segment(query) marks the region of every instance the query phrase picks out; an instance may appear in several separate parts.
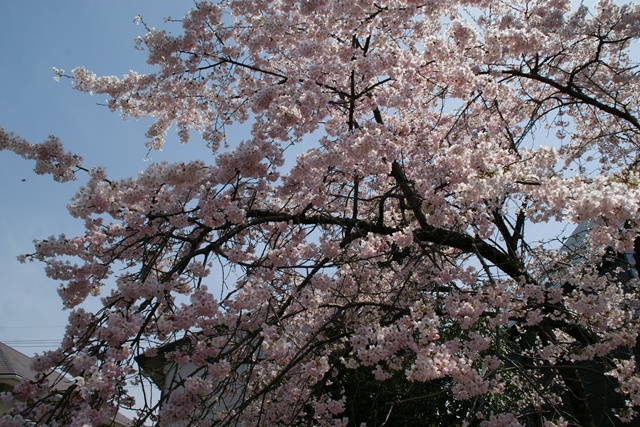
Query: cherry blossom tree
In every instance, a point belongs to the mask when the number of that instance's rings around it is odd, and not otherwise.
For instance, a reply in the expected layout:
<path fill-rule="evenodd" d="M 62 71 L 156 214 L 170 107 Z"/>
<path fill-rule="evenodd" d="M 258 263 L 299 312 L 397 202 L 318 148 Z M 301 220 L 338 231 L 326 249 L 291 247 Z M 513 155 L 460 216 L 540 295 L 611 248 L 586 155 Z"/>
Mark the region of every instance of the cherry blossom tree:
<path fill-rule="evenodd" d="M 69 205 L 70 214 L 85 221 L 84 235 L 48 237 L 23 259 L 43 261 L 70 315 L 61 348 L 38 356 L 35 366 L 44 381 L 22 384 L 2 399 L 12 407 L 0 424 L 19 425 L 27 418 L 44 425 L 104 425 L 120 407 L 137 409 L 137 425 L 300 425 L 339 426 L 384 423 L 402 403 L 427 404 L 436 393 L 442 397 L 432 415 L 471 426 L 592 426 L 636 419 L 640 398 L 640 378 L 633 351 L 638 339 L 638 278 L 633 258 L 621 257 L 639 245 L 640 76 L 638 58 L 640 7 L 603 0 L 588 8 L 563 0 L 528 1 L 514 0 L 227 0 L 196 3 L 179 23 L 177 34 L 149 27 L 139 43 L 155 73 L 100 77 L 80 67 L 69 73 L 74 89 L 106 96 L 108 107 L 126 117 L 155 117 L 147 135 L 149 148 L 161 149 L 171 126 L 185 144 L 194 133 L 211 148 L 212 157 L 189 162 L 152 164 L 135 178 L 114 181 L 100 168 L 86 168 L 54 138 L 36 145 L 6 131 L 0 132 L 0 147 L 37 162 L 36 172 L 53 174 L 56 180 L 87 179 Z M 189 344 L 166 352 L 167 361 L 196 368 L 188 375 L 167 382 L 164 394 L 134 401 L 127 386 L 149 383 L 136 362 L 178 339 Z M 362 420 L 359 410 L 358 384 L 385 385 L 378 408 L 385 416 Z M 50 394 L 44 380 L 53 368 L 65 371 L 76 382 L 62 394 Z M 563 246 L 555 222 L 582 226 L 583 232 Z M 252 130 L 249 138 L 237 142 L 229 129 L 240 124 Z M 102 309 L 92 313 L 81 306 L 90 298 L 100 298 Z M 300 153 L 291 167 L 284 165 L 292 149 Z M 593 394 L 592 384 L 607 393 Z"/>

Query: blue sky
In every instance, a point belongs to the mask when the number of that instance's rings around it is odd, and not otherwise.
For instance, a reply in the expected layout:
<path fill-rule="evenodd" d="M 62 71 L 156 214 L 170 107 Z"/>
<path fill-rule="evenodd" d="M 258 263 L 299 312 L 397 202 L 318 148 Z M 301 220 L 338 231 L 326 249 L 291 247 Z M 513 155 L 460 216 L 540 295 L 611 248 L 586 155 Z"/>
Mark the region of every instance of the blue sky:
<path fill-rule="evenodd" d="M 66 70 L 82 65 L 100 75 L 121 75 L 131 70 L 146 71 L 145 53 L 134 50 L 134 38 L 144 34 L 144 27 L 133 24 L 134 17 L 140 13 L 149 26 L 162 27 L 164 17 L 180 18 L 194 3 L 189 0 L 123 0 L 105 1 L 67 0 L 60 2 L 42 0 L 0 1 L 0 126 L 33 142 L 42 141 L 49 133 L 58 136 L 69 150 L 83 155 L 86 166 L 106 165 L 108 174 L 114 177 L 132 176 L 147 166 L 144 133 L 149 122 L 121 121 L 119 115 L 97 105 L 105 99 L 71 90 L 69 80 L 53 81 L 52 66 Z M 41 342 L 35 345 L 27 340 L 59 340 L 63 334 L 67 313 L 63 311 L 56 289 L 58 284 L 44 276 L 44 265 L 37 263 L 19 264 L 16 259 L 17 254 L 32 252 L 33 240 L 62 233 L 73 235 L 82 232 L 82 223 L 68 216 L 66 204 L 83 180 L 65 184 L 57 184 L 48 176 L 36 176 L 32 171 L 33 164 L 9 152 L 0 153 L 0 340 L 29 355 L 54 347 Z M 152 160 L 183 158 L 201 156 L 205 151 L 196 144 L 185 148 L 170 143 L 162 153 L 151 153 Z"/>

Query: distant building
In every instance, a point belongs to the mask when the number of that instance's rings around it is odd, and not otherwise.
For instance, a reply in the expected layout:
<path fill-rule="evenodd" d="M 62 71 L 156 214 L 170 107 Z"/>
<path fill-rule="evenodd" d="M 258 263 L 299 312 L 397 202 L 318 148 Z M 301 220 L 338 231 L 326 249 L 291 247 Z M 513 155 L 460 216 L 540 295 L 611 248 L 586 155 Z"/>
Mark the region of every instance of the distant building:
<path fill-rule="evenodd" d="M 556 387 L 556 392 L 563 400 L 562 409 L 576 420 L 580 420 L 580 403 L 587 407 L 597 427 L 623 427 L 629 425 L 614 416 L 613 410 L 625 407 L 624 397 L 617 391 L 618 384 L 612 377 L 605 375 L 605 366 L 608 358 L 629 359 L 633 357 L 640 361 L 640 338 L 637 338 L 635 346 L 621 346 L 610 352 L 606 358 L 600 357 L 593 360 L 579 361 L 566 361 L 564 369 L 566 378 L 564 383 Z M 635 251 L 624 253 L 617 253 L 612 249 L 608 249 L 597 266 L 598 273 L 604 276 L 608 274 L 622 285 L 625 292 L 631 292 L 629 285 L 633 279 L 638 279 L 638 266 L 636 262 L 638 255 Z M 509 336 L 512 341 L 512 353 L 510 357 L 518 365 L 534 365 L 533 361 L 523 356 L 524 352 L 536 344 L 536 334 L 532 332 L 523 334 L 515 328 L 515 322 L 511 322 Z M 585 245 L 585 239 L 592 227 L 588 222 L 578 226 L 566 240 L 560 252 L 570 254 L 569 262 L 575 264 L 583 261 L 580 251 Z M 554 406 L 542 406 L 538 408 L 532 408 L 529 415 L 520 421 L 527 426 L 542 426 L 542 414 L 555 412 Z M 538 371 L 547 376 L 544 380 L 549 381 L 560 376 L 560 370 L 551 363 L 539 360 L 537 364 Z M 549 280 L 542 282 L 551 288 L 562 288 L 564 294 L 569 295 L 577 289 L 570 283 L 556 283 Z M 583 346 L 595 344 L 597 338 L 587 335 L 581 335 Z M 567 389 L 567 377 L 574 386 L 574 390 Z M 561 265 L 558 269 L 566 268 Z M 581 344 L 576 343 L 576 348 Z M 550 270 L 555 268 L 551 265 Z"/>
<path fill-rule="evenodd" d="M 11 392 L 23 379 L 32 380 L 36 380 L 36 373 L 31 369 L 32 362 L 32 358 L 1 342 L 0 343 L 0 392 Z M 65 391 L 73 382 L 61 374 L 51 376 L 50 381 L 53 390 Z M 112 425 L 115 427 L 125 427 L 130 425 L 131 421 L 122 414 L 118 413 Z M 4 406 L 0 400 L 0 415 L 6 412 L 8 408 Z"/>
<path fill-rule="evenodd" d="M 172 392 L 181 392 L 185 379 L 192 377 L 201 377 L 206 378 L 206 373 L 203 372 L 202 368 L 192 363 L 184 364 L 179 364 L 173 361 L 170 354 L 176 351 L 190 353 L 195 342 L 194 338 L 186 337 L 164 345 L 158 348 L 154 357 L 139 355 L 136 359 L 144 375 L 151 379 L 161 392 L 161 401 L 165 401 Z M 243 386 L 232 381 L 226 384 L 222 393 L 214 393 L 209 404 L 202 407 L 199 417 L 213 424 L 217 414 L 228 413 L 236 406 L 242 395 Z M 171 422 L 171 427 L 185 427 L 189 425 L 189 421 Z M 246 365 L 240 367 L 240 372 L 245 369 Z"/>

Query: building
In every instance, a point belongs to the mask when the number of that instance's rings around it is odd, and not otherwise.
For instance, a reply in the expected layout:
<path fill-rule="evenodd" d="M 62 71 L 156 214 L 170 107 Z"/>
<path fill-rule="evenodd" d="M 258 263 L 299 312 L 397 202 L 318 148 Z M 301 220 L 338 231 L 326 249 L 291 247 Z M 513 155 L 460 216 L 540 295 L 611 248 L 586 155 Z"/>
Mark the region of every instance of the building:
<path fill-rule="evenodd" d="M 206 371 L 192 363 L 184 364 L 179 364 L 173 361 L 170 354 L 175 351 L 190 353 L 195 342 L 195 338 L 185 337 L 159 347 L 154 356 L 139 355 L 136 359 L 144 375 L 150 379 L 158 388 L 161 392 L 161 402 L 167 400 L 172 393 L 176 392 L 180 393 L 186 379 L 193 377 L 206 378 Z M 204 422 L 214 423 L 215 419 L 226 414 L 235 408 L 243 393 L 243 386 L 231 380 L 219 385 L 222 387 L 217 391 L 212 392 L 208 401 L 192 414 Z M 175 427 L 185 427 L 189 425 L 189 421 L 171 421 L 170 426 Z M 238 371 L 243 372 L 247 365 L 242 365 Z"/>
<path fill-rule="evenodd" d="M 1 342 L 0 343 L 0 392 L 11 392 L 23 379 L 32 380 L 36 380 L 36 374 L 31 368 L 32 362 L 32 358 Z M 62 374 L 57 374 L 50 381 L 54 390 L 64 391 L 74 383 Z M 119 412 L 111 426 L 116 427 L 124 427 L 129 426 L 131 421 Z M 0 400 L 0 416 L 9 408 L 4 407 Z"/>

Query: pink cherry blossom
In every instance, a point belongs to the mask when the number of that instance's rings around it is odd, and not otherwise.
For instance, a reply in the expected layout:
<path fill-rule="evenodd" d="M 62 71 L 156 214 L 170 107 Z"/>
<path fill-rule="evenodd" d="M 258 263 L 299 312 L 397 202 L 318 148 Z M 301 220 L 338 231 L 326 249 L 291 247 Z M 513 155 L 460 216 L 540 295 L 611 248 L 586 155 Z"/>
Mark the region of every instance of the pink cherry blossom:
<path fill-rule="evenodd" d="M 639 384 L 634 352 L 639 337 L 637 252 L 640 242 L 640 175 L 638 169 L 640 122 L 640 76 L 637 72 L 640 7 L 602 0 L 589 9 L 566 0 L 543 1 L 451 0 L 444 1 L 232 0 L 221 2 L 198 1 L 174 29 L 150 29 L 136 42 L 156 71 L 104 77 L 78 66 L 70 74 L 75 89 L 105 97 L 108 107 L 126 117 L 154 117 L 145 144 L 160 150 L 172 126 L 182 143 L 206 143 L 212 158 L 150 165 L 135 177 L 112 180 L 101 167 L 87 168 L 53 136 L 37 145 L 1 129 L 0 148 L 34 161 L 36 173 L 52 174 L 55 180 L 85 179 L 69 205 L 70 214 L 84 221 L 85 231 L 78 236 L 50 236 L 20 260 L 43 262 L 70 314 L 62 347 L 36 358 L 37 379 L 23 382 L 1 400 L 11 409 L 0 418 L 0 425 L 20 425 L 26 418 L 51 425 L 103 425 L 123 406 L 137 411 L 136 425 L 289 425 L 344 426 L 370 422 L 382 409 L 392 422 L 408 401 L 420 406 L 436 395 L 434 413 L 463 425 L 526 426 L 533 419 L 548 426 L 593 425 L 596 405 L 625 422 L 637 421 Z M 127 385 L 154 386 L 140 366 L 147 357 L 176 372 L 163 378 L 162 393 L 134 403 Z M 375 389 L 400 390 L 365 416 L 349 381 L 363 381 Z M 76 380 L 61 394 L 51 389 L 51 375 L 58 369 Z M 251 132 L 243 141 L 226 132 L 235 124 Z M 567 239 L 554 225 L 557 221 L 580 231 Z M 586 386 L 597 375 L 605 390 L 599 395 Z M 102 308 L 91 313 L 81 304 L 96 298 Z M 606 399 L 614 394 L 624 406 L 612 407 Z"/>

